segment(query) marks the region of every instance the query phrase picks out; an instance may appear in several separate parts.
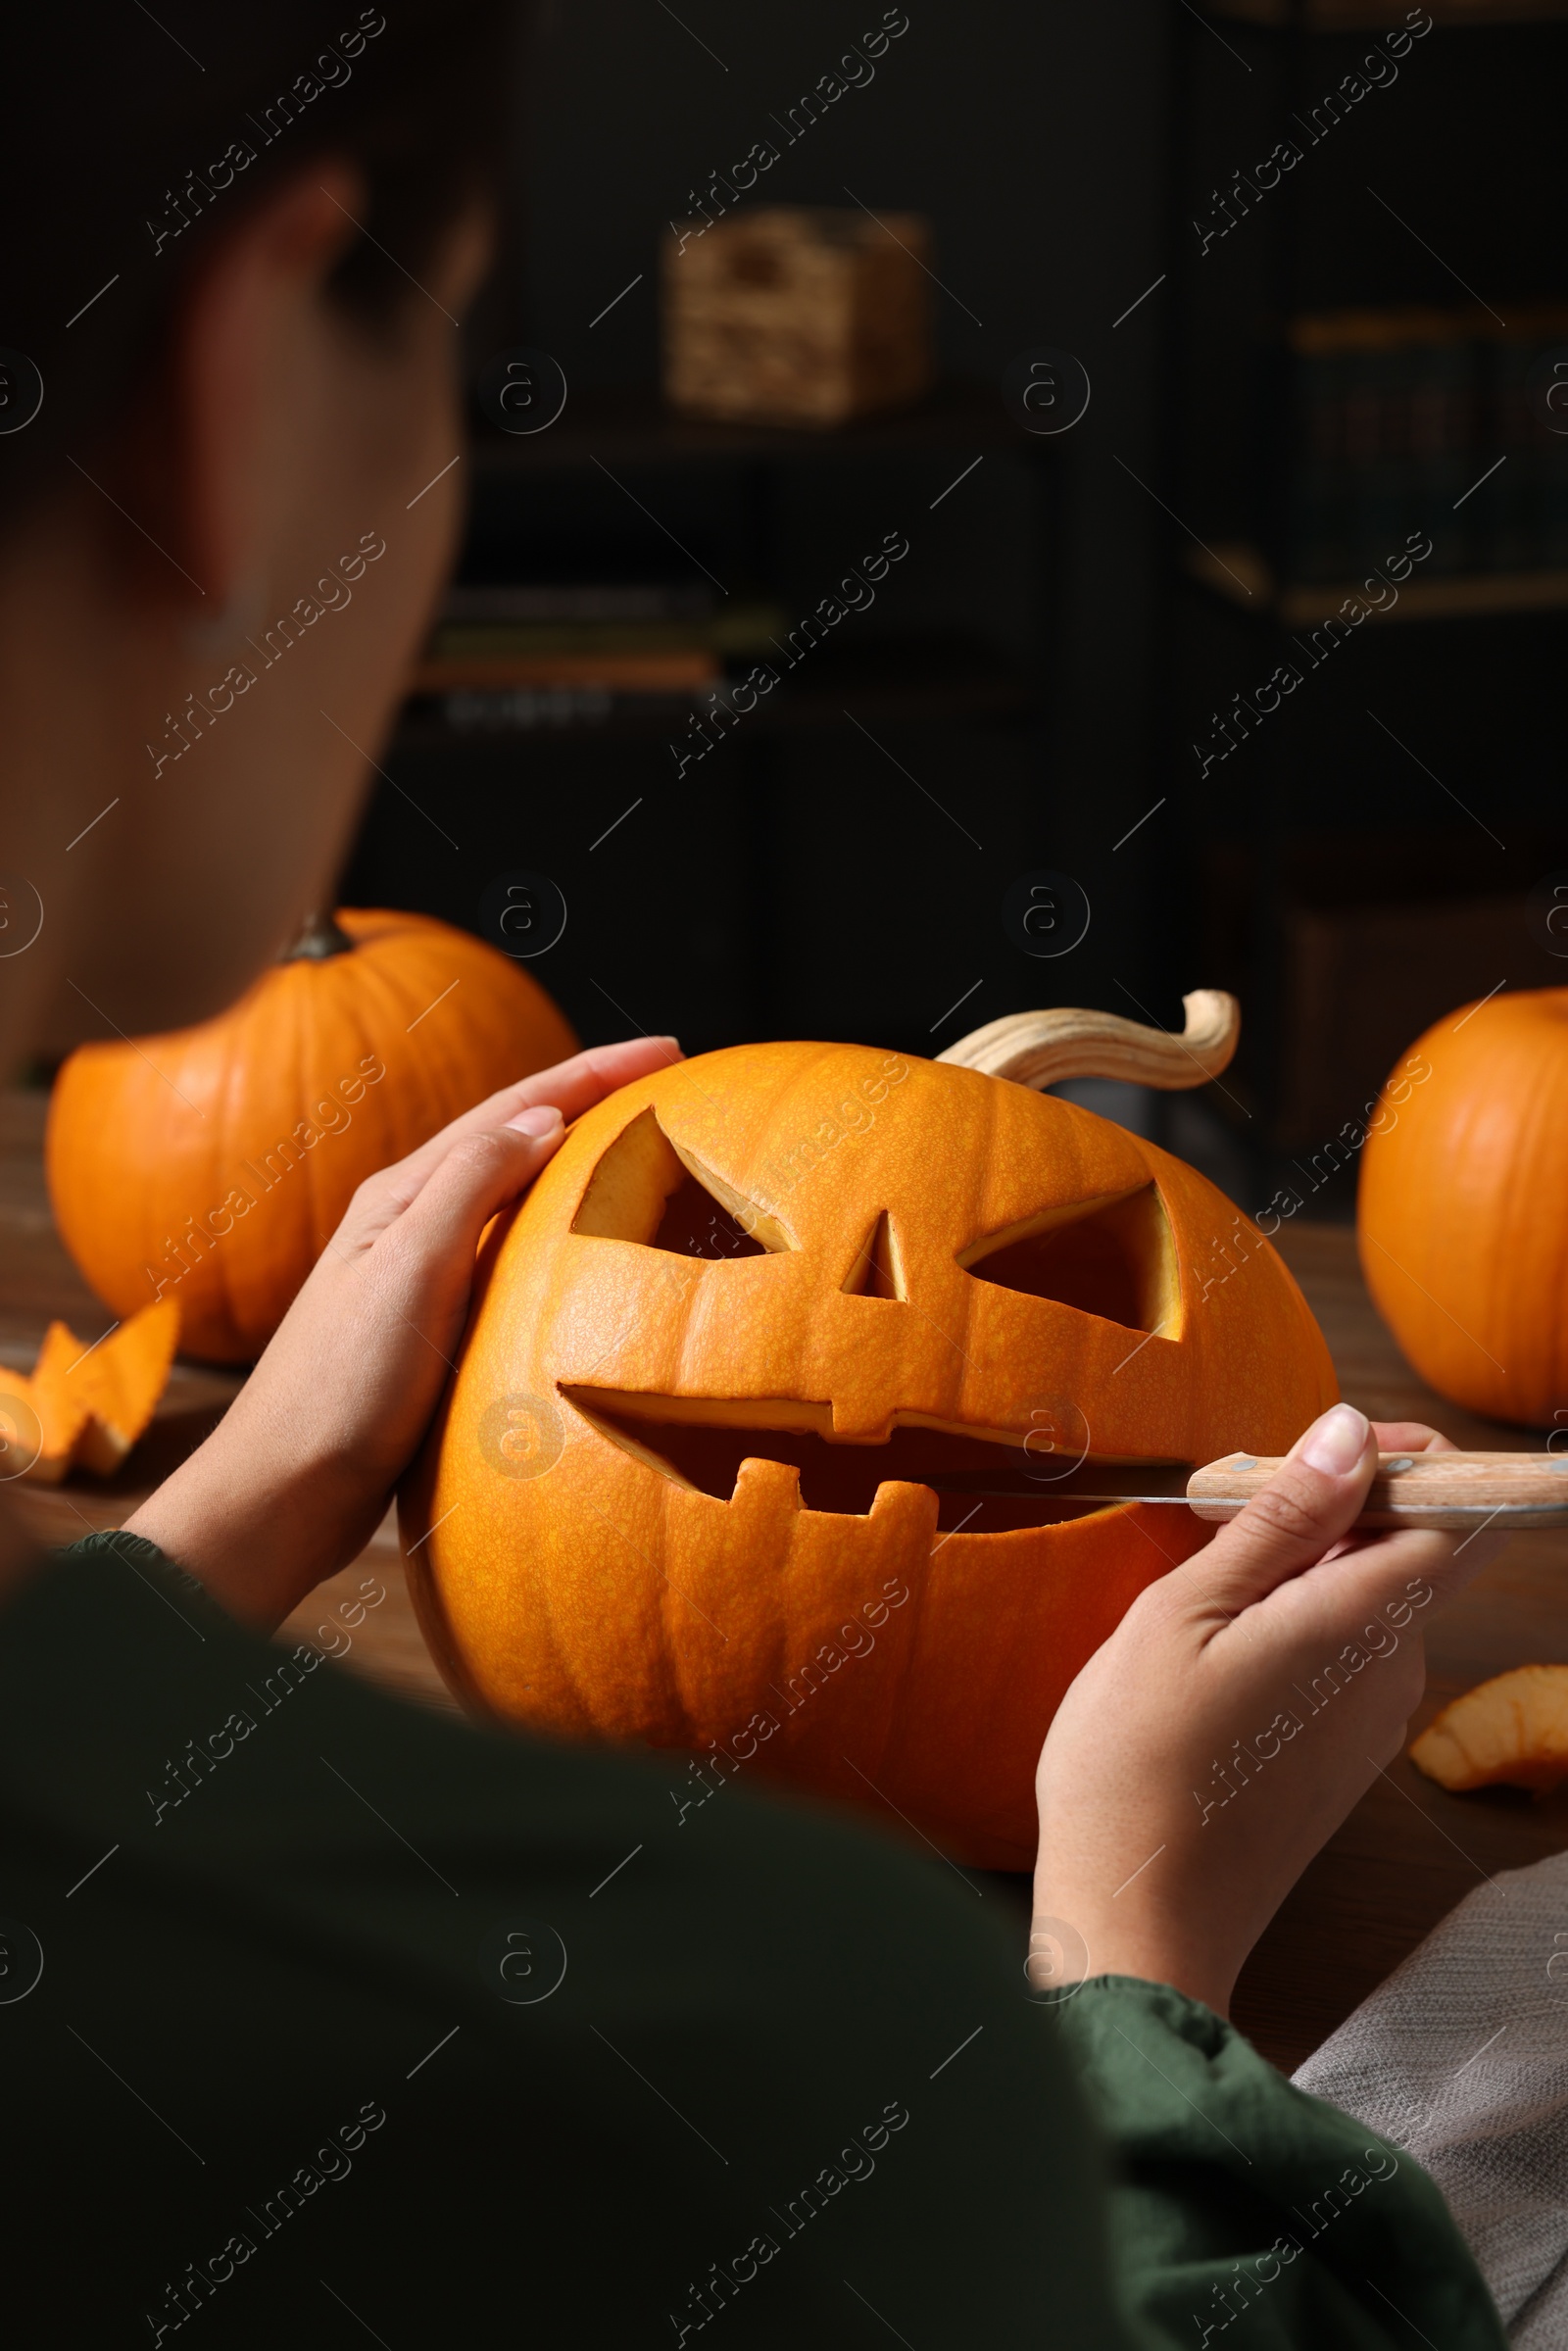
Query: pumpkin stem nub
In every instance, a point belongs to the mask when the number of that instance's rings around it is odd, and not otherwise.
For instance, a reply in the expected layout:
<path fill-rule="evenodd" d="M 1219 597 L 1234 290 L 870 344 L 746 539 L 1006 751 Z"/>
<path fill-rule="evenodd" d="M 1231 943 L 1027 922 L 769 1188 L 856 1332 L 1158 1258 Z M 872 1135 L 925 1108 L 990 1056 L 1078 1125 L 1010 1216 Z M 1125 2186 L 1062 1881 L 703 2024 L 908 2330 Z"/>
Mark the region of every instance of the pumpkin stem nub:
<path fill-rule="evenodd" d="M 321 959 L 352 951 L 355 943 L 327 910 L 317 909 L 308 916 L 297 938 L 278 957 L 279 962 L 298 959 Z"/>
<path fill-rule="evenodd" d="M 1231 1061 L 1239 1038 L 1241 1014 L 1237 1000 L 1227 992 L 1203 989 L 1185 995 L 1186 1029 L 1178 1037 L 1115 1014 L 1067 1006 L 1004 1016 L 978 1028 L 939 1054 L 936 1058 L 1041 1089 L 1065 1079 L 1084 1076 L 1116 1078 L 1170 1091 L 1196 1087 L 1218 1074 Z"/>

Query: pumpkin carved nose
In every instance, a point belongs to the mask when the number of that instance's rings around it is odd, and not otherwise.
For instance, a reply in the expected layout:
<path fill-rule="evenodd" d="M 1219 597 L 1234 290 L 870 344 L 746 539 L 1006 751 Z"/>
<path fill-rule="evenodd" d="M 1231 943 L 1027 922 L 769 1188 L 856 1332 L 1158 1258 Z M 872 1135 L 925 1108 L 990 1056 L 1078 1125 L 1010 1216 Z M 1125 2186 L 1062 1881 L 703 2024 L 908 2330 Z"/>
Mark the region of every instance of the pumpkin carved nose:
<path fill-rule="evenodd" d="M 905 1263 L 896 1220 L 885 1207 L 876 1213 L 840 1287 L 843 1296 L 867 1302 L 873 1312 L 857 1307 L 839 1322 L 836 1335 L 839 1357 L 830 1374 L 833 1436 L 844 1443 L 886 1444 L 895 1414 L 909 1393 L 906 1353 L 912 1337 L 917 1347 L 925 1334 L 903 1315 L 887 1316 L 889 1303 L 908 1304 Z"/>
<path fill-rule="evenodd" d="M 903 1260 L 893 1221 L 888 1209 L 879 1210 L 841 1286 L 844 1294 L 901 1301 L 906 1298 Z"/>

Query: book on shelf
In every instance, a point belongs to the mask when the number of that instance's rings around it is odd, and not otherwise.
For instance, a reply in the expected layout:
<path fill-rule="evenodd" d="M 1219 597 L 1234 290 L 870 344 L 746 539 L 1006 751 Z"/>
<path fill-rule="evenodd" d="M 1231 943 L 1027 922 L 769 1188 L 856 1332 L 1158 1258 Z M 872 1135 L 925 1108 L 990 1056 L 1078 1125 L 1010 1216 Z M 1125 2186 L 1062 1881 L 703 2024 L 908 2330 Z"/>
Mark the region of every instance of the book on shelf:
<path fill-rule="evenodd" d="M 524 685 L 502 688 L 455 689 L 432 699 L 429 706 L 445 728 L 463 736 L 479 736 L 602 726 L 637 704 L 637 698 L 599 686 L 563 686 L 537 687 Z"/>
<path fill-rule="evenodd" d="M 442 623 L 460 625 L 553 624 L 557 625 L 656 622 L 705 622 L 711 617 L 716 603 L 712 589 L 703 581 L 653 579 L 616 579 L 509 583 L 460 582 L 449 587 L 442 607 Z"/>
<path fill-rule="evenodd" d="M 759 600 L 733 599 L 719 605 L 710 595 L 611 583 L 568 587 L 458 588 L 452 592 L 410 683 L 414 694 L 510 688 L 597 687 L 619 692 L 677 694 L 713 685 L 724 676 L 726 662 L 762 659 L 790 625 L 782 608 Z"/>
<path fill-rule="evenodd" d="M 414 672 L 411 689 L 416 694 L 519 687 L 597 686 L 612 691 L 682 693 L 715 684 L 723 673 L 718 658 L 705 647 L 657 650 L 622 650 L 531 652 L 519 649 L 427 653 Z"/>
<path fill-rule="evenodd" d="M 1568 434 L 1553 433 L 1530 388 L 1533 368 L 1555 349 L 1568 358 L 1568 306 L 1555 303 L 1510 304 L 1506 322 L 1489 311 L 1418 306 L 1307 315 L 1289 322 L 1282 355 L 1286 425 L 1283 478 L 1271 484 L 1261 536 L 1283 580 L 1307 584 L 1351 579 L 1382 561 L 1417 529 L 1434 542 L 1426 574 L 1516 572 L 1568 566 Z"/>
<path fill-rule="evenodd" d="M 1405 0 L 1208 0 L 1208 13 L 1247 24 L 1282 29 L 1293 25 L 1315 32 L 1355 32 L 1401 26 L 1409 20 Z M 1552 21 L 1568 13 L 1568 0 L 1429 0 L 1429 13 L 1439 24 L 1487 26 Z"/>

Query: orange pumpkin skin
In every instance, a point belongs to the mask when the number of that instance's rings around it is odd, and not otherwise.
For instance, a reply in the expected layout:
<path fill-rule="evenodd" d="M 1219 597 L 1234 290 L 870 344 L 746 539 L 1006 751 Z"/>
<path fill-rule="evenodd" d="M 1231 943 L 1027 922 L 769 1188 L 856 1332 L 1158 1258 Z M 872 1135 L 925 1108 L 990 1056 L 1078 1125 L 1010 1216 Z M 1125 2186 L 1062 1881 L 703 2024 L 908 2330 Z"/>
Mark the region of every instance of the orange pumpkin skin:
<path fill-rule="evenodd" d="M 677 1802 L 746 1768 L 881 1810 L 979 1866 L 1029 1868 L 1036 1844 L 1033 1776 L 1043 1735 L 1069 1682 L 1146 1586 L 1196 1550 L 1212 1530 L 1181 1509 L 1124 1504 L 1055 1525 L 952 1531 L 971 1502 L 938 1494 L 895 1469 L 866 1511 L 799 1507 L 797 1491 L 779 1423 L 813 1416 L 830 1467 L 890 1435 L 898 1443 L 1020 1441 L 1087 1416 L 1092 1458 L 1206 1460 L 1228 1450 L 1282 1451 L 1337 1392 L 1325 1344 L 1290 1274 L 1256 1233 L 1227 1279 L 1216 1247 L 1238 1223 L 1230 1202 L 1187 1165 L 1075 1105 L 968 1070 L 852 1047 L 771 1044 L 721 1051 L 634 1083 L 581 1119 L 523 1202 L 489 1230 L 459 1369 L 401 1499 L 411 1583 L 429 1644 L 466 1703 L 548 1733 L 691 1747 L 710 1761 L 707 1778 L 681 1777 Z M 1172 1334 L 1152 1337 L 1076 1306 L 996 1286 L 958 1263 L 975 1242 L 1060 1208 L 1137 1195 L 1168 1219 Z M 616 1225 L 616 1174 L 651 1106 L 665 1137 L 771 1245 L 766 1253 L 706 1261 L 573 1224 Z M 755 1450 L 727 1502 L 661 1471 L 606 1426 L 618 1391 L 705 1422 L 719 1398 L 754 1424 L 717 1442 Z M 870 1294 L 865 1244 L 886 1213 L 902 1297 Z M 690 1443 L 682 1428 L 643 1422 L 648 1440 Z"/>
<path fill-rule="evenodd" d="M 184 1031 L 79 1048 L 61 1068 L 52 1096 L 46 1141 L 47 1175 L 56 1222 L 82 1274 L 108 1305 L 124 1317 L 162 1295 L 179 1301 L 182 1352 L 219 1362 L 251 1361 L 264 1347 L 364 1179 L 407 1153 L 488 1094 L 575 1051 L 573 1032 L 542 989 L 511 960 L 465 932 L 413 912 L 342 909 L 334 919 L 354 943 L 351 952 L 277 962 L 223 1015 Z"/>
<path fill-rule="evenodd" d="M 1434 1389 L 1459 1405 L 1506 1421 L 1548 1427 L 1568 1396 L 1568 988 L 1502 994 L 1450 1014 L 1424 1033 L 1386 1085 L 1364 1146 L 1356 1209 L 1361 1264 L 1372 1298 L 1412 1366 Z"/>

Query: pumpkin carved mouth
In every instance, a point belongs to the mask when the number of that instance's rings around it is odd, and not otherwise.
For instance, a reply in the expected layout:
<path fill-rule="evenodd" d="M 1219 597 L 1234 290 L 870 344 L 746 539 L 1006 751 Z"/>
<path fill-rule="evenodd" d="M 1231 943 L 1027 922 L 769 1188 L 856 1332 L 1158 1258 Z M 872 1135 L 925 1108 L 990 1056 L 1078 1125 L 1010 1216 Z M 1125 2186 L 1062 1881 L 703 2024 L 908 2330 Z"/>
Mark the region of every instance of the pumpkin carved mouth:
<path fill-rule="evenodd" d="M 1086 1454 L 1079 1461 L 1031 1448 L 1023 1437 L 897 1422 L 883 1442 L 868 1444 L 832 1438 L 830 1407 L 782 1399 L 730 1399 L 666 1396 L 563 1384 L 559 1393 L 600 1435 L 674 1484 L 727 1503 L 734 1499 L 742 1467 L 748 1460 L 781 1465 L 794 1473 L 799 1507 L 810 1512 L 861 1516 L 870 1514 L 884 1484 L 923 1485 L 938 1497 L 938 1531 L 989 1534 L 1056 1524 L 1113 1506 L 1075 1492 L 1089 1486 L 1098 1497 L 1124 1481 L 1134 1493 L 1159 1462 L 1108 1464 Z"/>

